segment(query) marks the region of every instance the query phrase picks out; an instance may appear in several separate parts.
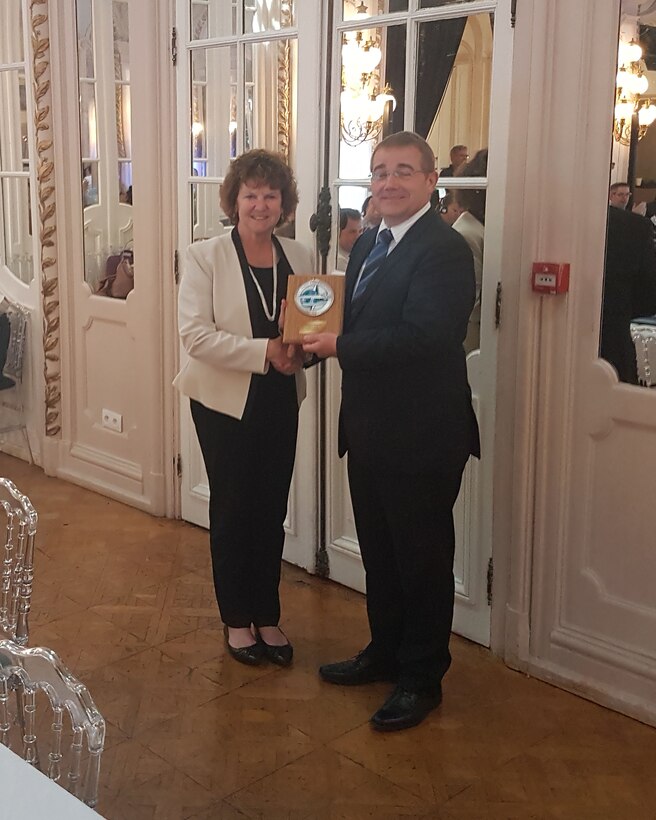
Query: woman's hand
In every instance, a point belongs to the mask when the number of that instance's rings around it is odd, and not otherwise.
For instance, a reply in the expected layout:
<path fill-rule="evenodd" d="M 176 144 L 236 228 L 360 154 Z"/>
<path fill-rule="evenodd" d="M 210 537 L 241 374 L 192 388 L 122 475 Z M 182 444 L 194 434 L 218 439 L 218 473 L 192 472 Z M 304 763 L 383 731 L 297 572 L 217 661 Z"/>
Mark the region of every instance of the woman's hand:
<path fill-rule="evenodd" d="M 303 358 L 299 350 L 293 345 L 288 345 L 283 343 L 281 337 L 268 340 L 267 346 L 266 359 L 276 370 L 285 375 L 292 375 L 302 368 Z"/>

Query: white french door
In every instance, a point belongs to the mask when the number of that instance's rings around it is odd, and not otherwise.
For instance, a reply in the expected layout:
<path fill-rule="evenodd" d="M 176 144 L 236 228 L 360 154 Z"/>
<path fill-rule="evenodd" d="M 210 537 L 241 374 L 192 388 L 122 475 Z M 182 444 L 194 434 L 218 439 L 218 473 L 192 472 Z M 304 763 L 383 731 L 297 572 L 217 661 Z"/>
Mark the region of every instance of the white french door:
<path fill-rule="evenodd" d="M 264 137 L 254 143 L 259 95 L 277 91 L 248 74 L 248 49 L 259 44 L 293 40 L 296 55 L 292 128 L 292 160 L 299 183 L 301 202 L 296 221 L 296 238 L 315 244 L 306 226 L 317 201 L 319 179 L 328 180 L 332 201 L 332 242 L 326 270 L 334 268 L 338 229 L 338 206 L 359 208 L 368 192 L 369 158 L 374 139 L 350 146 L 342 137 L 340 115 L 342 45 L 361 31 L 360 41 L 381 46 L 382 58 L 377 76 L 380 91 L 387 82 L 396 96 L 396 113 L 389 103 L 385 115 L 385 130 L 417 129 L 420 117 L 441 166 L 448 164 L 448 147 L 467 139 L 471 153 L 489 146 L 490 162 L 487 176 L 449 181 L 449 188 L 489 189 L 485 236 L 480 345 L 468 355 L 468 368 L 481 430 L 484 458 L 468 464 L 455 512 L 457 538 L 455 631 L 487 646 L 490 640 L 489 568 L 491 552 L 492 478 L 496 355 L 495 296 L 500 275 L 500 245 L 507 124 L 507 77 L 511 51 L 510 0 L 483 0 L 444 2 L 433 0 L 369 0 L 365 19 L 360 4 L 347 0 L 295 2 L 292 26 L 253 30 L 253 9 L 289 7 L 293 4 L 256 0 L 252 4 L 232 2 L 232 17 L 225 2 L 178 0 L 181 64 L 178 84 L 180 132 L 181 231 L 180 248 L 220 226 L 217 190 L 229 156 L 248 147 L 274 147 Z M 315 367 L 309 374 L 310 390 L 302 409 L 296 468 L 290 497 L 285 558 L 314 572 L 317 560 L 332 580 L 364 591 L 364 576 L 350 502 L 345 462 L 338 459 L 336 441 L 340 391 L 339 366 L 330 360 L 322 376 Z M 182 516 L 207 527 L 207 484 L 186 400 L 181 406 L 182 456 Z M 210 135 L 212 116 L 209 99 L 231 113 L 222 120 L 221 166 L 212 166 Z M 447 70 L 430 55 L 445 35 L 455 44 L 455 58 Z M 216 87 L 202 54 L 225 50 L 221 67 L 222 88 Z M 205 21 L 215 7 L 225 13 L 224 28 Z M 322 134 L 326 106 L 319 104 L 323 94 L 330 112 L 325 139 Z M 199 150 L 201 127 L 207 132 L 207 156 Z M 441 71 L 445 77 L 439 96 L 432 77 Z M 332 53 L 326 53 L 325 43 L 332 41 Z"/>
<path fill-rule="evenodd" d="M 311 248 L 314 242 L 308 225 L 316 203 L 320 148 L 319 96 L 320 4 L 285 0 L 177 0 L 176 19 L 178 62 L 177 94 L 179 117 L 179 249 L 183 249 L 194 241 L 218 235 L 232 228 L 219 206 L 219 188 L 231 158 L 249 149 L 262 147 L 282 153 L 294 169 L 299 187 L 300 202 L 295 217 L 295 237 Z M 297 455 L 286 523 L 285 559 L 312 570 L 317 536 L 317 449 L 316 374 L 308 373 L 308 395 L 301 409 Z M 186 398 L 180 400 L 181 452 L 181 517 L 201 526 L 208 527 L 208 492 L 207 479 Z M 180 253 L 180 274 L 184 276 L 184 253 Z"/>
<path fill-rule="evenodd" d="M 613 367 L 598 356 L 602 306 L 612 311 L 619 290 L 604 289 L 604 258 L 618 37 L 619 10 L 623 27 L 656 26 L 656 16 L 643 18 L 636 3 L 609 3 L 606 14 L 597 15 L 598 3 L 584 0 L 573 10 L 571 3 L 555 0 L 548 9 L 536 4 L 527 22 L 535 33 L 549 32 L 540 54 L 528 47 L 530 36 L 521 44 L 517 70 L 532 79 L 526 94 L 526 119 L 530 121 L 542 104 L 532 92 L 534 87 L 569 126 L 568 160 L 553 173 L 563 156 L 556 137 L 557 127 L 547 111 L 541 145 L 529 138 L 519 166 L 534 169 L 536 183 L 525 217 L 529 230 L 521 236 L 524 257 L 541 258 L 547 248 L 551 259 L 568 260 L 576 273 L 567 296 L 541 296 L 529 293 L 522 306 L 522 323 L 538 330 L 528 341 L 527 363 L 520 365 L 535 374 L 536 422 L 534 484 L 533 553 L 515 582 L 518 589 L 530 583 L 530 639 L 527 646 L 528 671 L 656 726 L 656 576 L 653 466 L 656 460 L 656 390 L 619 382 Z M 566 78 L 582 73 L 587 77 L 584 94 L 574 101 L 566 90 Z M 577 204 L 582 190 L 591 207 L 582 209 Z"/>
<path fill-rule="evenodd" d="M 486 646 L 490 643 L 492 488 L 496 355 L 495 300 L 502 269 L 500 265 L 509 87 L 512 46 L 510 3 L 504 2 L 449 2 L 445 0 L 406 0 L 365 3 L 369 16 L 364 17 L 359 3 L 335 2 L 333 26 L 333 77 L 347 76 L 350 56 L 342 56 L 342 46 L 360 41 L 379 44 L 383 53 L 377 86 L 368 92 L 385 90 L 396 99 L 387 103 L 382 133 L 405 129 L 420 132 L 433 147 L 439 167 L 449 165 L 449 147 L 467 142 L 471 157 L 479 150 L 490 147 L 487 177 L 446 178 L 437 184 L 450 192 L 461 188 L 487 192 L 480 341 L 468 354 L 467 367 L 482 438 L 483 460 L 469 459 L 454 512 L 456 535 L 454 631 Z M 365 583 L 349 495 L 345 464 L 336 457 L 336 435 L 339 406 L 339 367 L 331 361 L 327 377 L 327 406 L 326 545 L 331 579 L 363 591 Z M 369 159 L 374 141 L 357 142 L 352 123 L 348 135 L 343 125 L 344 107 L 340 113 L 340 86 L 333 83 L 330 167 L 334 204 L 358 209 L 368 192 Z M 434 56 L 451 47 L 453 56 L 451 64 Z"/>

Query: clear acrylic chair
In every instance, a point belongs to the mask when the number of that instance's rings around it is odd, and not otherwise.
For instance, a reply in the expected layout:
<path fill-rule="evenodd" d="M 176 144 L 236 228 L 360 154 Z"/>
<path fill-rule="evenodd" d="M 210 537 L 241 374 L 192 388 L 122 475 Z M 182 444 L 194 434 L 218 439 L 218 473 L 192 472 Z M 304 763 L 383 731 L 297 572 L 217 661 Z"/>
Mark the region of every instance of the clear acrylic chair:
<path fill-rule="evenodd" d="M 648 387 L 652 387 L 656 386 L 656 326 L 643 323 L 639 320 L 635 320 L 631 325 L 631 334 L 636 350 L 636 358 L 639 383 Z"/>
<path fill-rule="evenodd" d="M 27 644 L 29 637 L 28 617 L 30 612 L 33 578 L 34 553 L 38 516 L 28 497 L 20 492 L 12 481 L 6 478 L 0 477 L 0 521 L 5 518 L 5 533 L 0 582 L 0 637 L 6 637 L 21 645 Z"/>
<path fill-rule="evenodd" d="M 28 451 L 30 463 L 34 462 L 28 433 L 25 413 L 22 378 L 29 323 L 29 311 L 24 307 L 5 298 L 2 303 L 4 310 L 0 315 L 0 434 L 16 431 L 22 432 Z"/>
<path fill-rule="evenodd" d="M 52 650 L 41 647 L 29 648 L 21 647 L 9 640 L 0 640 L 0 741 L 89 806 L 96 807 L 101 759 L 105 736 L 105 723 L 84 685 L 73 676 Z M 64 742 L 65 733 L 71 737 L 70 746 Z M 70 730 L 64 718 L 66 712 L 70 719 Z"/>

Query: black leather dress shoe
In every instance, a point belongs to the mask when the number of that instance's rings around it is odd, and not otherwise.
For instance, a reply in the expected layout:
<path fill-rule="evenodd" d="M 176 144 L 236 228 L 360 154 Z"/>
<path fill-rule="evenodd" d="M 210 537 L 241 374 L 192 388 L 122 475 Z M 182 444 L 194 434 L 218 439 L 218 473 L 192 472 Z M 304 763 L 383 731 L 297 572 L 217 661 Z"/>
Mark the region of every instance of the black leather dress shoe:
<path fill-rule="evenodd" d="M 322 679 L 328 682 L 339 685 L 359 685 L 379 681 L 391 681 L 395 679 L 395 671 L 391 666 L 373 658 L 368 653 L 363 651 L 353 658 L 340 662 L 323 665 L 319 668 L 319 674 Z"/>
<path fill-rule="evenodd" d="M 292 663 L 293 657 L 293 647 L 289 641 L 284 645 L 277 646 L 266 643 L 258 630 L 258 639 L 261 643 L 263 647 L 265 656 L 270 662 L 282 667 L 287 667 Z"/>
<path fill-rule="evenodd" d="M 432 710 L 438 706 L 442 700 L 441 686 L 431 692 L 419 692 L 409 690 L 399 685 L 385 703 L 372 717 L 370 721 L 373 728 L 378 731 L 394 731 L 401 730 L 415 726 L 422 722 Z"/>
<path fill-rule="evenodd" d="M 224 638 L 227 649 L 232 658 L 245 665 L 254 666 L 260 665 L 265 660 L 265 652 L 262 643 L 258 641 L 251 645 L 239 648 L 232 646 L 229 642 L 229 634 L 228 627 L 224 625 Z"/>

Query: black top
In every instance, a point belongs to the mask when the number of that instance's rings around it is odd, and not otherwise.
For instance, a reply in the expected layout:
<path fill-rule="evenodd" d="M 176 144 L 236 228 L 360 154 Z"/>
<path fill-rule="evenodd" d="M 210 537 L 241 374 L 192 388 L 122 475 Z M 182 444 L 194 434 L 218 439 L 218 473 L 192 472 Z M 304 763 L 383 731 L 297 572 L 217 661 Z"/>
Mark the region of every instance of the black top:
<path fill-rule="evenodd" d="M 278 326 L 281 301 L 286 295 L 288 278 L 293 272 L 280 243 L 276 237 L 271 237 L 278 256 L 277 273 L 277 289 L 274 321 L 269 321 L 263 309 L 258 291 L 251 277 L 248 263 L 238 231 L 235 226 L 231 235 L 240 262 L 245 288 L 253 338 L 277 338 L 280 334 Z M 295 378 L 280 373 L 270 366 L 267 374 L 253 374 L 242 420 L 247 420 L 252 411 L 253 403 L 263 401 L 274 405 L 280 403 L 287 405 L 292 402 L 297 407 Z M 268 310 L 272 307 L 273 291 L 273 267 L 261 268 L 251 266 L 253 273 L 261 287 Z"/>

